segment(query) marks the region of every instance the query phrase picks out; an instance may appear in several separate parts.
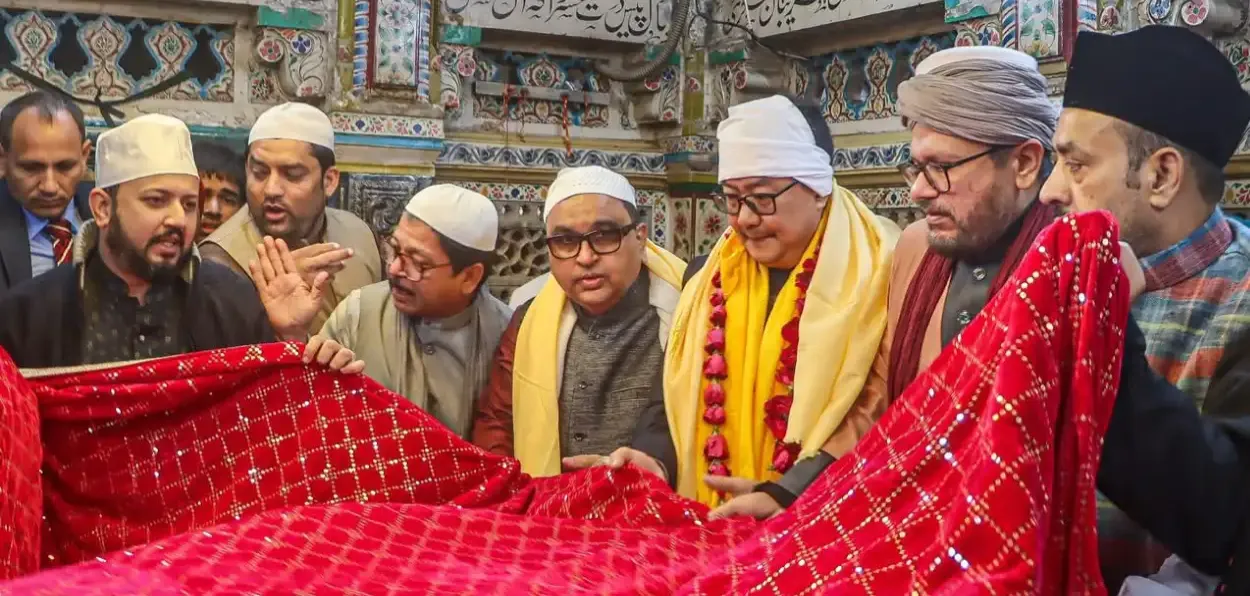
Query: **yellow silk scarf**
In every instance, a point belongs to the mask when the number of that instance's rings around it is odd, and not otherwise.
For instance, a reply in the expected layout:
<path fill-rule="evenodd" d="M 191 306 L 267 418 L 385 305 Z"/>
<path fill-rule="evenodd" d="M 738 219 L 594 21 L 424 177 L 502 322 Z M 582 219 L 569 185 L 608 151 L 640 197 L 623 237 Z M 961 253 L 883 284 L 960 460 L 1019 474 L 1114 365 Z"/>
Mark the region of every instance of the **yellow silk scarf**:
<path fill-rule="evenodd" d="M 567 296 L 554 278 L 550 278 L 530 304 L 518 332 L 513 367 L 513 387 L 512 391 L 514 454 L 521 463 L 523 472 L 535 476 L 551 476 L 561 473 L 558 400 L 563 364 L 561 344 L 577 317 L 566 315 Z M 679 292 L 686 264 L 682 259 L 647 240 L 644 263 L 652 275 L 652 282 L 671 285 L 673 295 Z"/>
<path fill-rule="evenodd" d="M 720 427 L 728 443 L 730 474 L 759 481 L 778 478 L 771 468 L 775 440 L 764 424 L 764 404 L 784 387 L 773 379 L 784 344 L 780 329 L 793 318 L 799 291 L 794 281 L 802 266 L 796 267 L 768 313 L 768 270 L 750 257 L 736 232 L 729 232 L 713 247 L 705 266 L 686 285 L 677 308 L 665 360 L 664 382 L 666 411 L 678 458 L 678 492 L 712 506 L 720 499 L 702 480 L 708 464 L 703 449 L 712 427 L 702 420 L 705 348 L 711 308 L 712 278 L 719 271 L 726 300 L 725 354 L 729 373 L 725 382 L 727 421 Z M 817 238 L 822 238 L 819 256 L 799 323 L 799 340 L 793 399 L 785 440 L 801 444 L 801 459 L 815 454 L 833 434 L 860 394 L 885 329 L 890 266 L 899 230 L 893 223 L 876 216 L 851 192 L 836 185 L 820 227 L 808 246 L 804 261 L 814 253 Z"/>

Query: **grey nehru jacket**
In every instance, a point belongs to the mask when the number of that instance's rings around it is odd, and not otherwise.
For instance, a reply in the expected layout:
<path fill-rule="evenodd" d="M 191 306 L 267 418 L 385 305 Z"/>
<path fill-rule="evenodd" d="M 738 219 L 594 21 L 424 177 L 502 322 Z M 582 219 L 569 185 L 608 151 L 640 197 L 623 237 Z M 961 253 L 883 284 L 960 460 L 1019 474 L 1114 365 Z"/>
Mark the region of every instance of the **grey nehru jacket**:
<path fill-rule="evenodd" d="M 617 305 L 602 315 L 593 316 L 573 304 L 578 316 L 568 342 L 559 399 L 560 448 L 563 456 L 609 453 L 622 446 L 628 445 L 643 409 L 647 407 L 656 377 L 655 372 L 663 368 L 663 352 L 659 340 L 660 318 L 649 300 L 650 278 L 645 268 Z"/>

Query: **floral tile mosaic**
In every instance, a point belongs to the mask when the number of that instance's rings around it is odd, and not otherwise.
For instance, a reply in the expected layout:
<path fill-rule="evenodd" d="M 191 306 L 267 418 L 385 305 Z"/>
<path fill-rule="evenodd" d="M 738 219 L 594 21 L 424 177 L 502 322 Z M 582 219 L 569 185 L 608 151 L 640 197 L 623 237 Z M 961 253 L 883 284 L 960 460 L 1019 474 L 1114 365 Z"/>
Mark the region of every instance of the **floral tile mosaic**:
<path fill-rule="evenodd" d="M 367 135 L 439 139 L 443 138 L 443 121 L 435 119 L 345 112 L 335 112 L 330 115 L 331 122 L 336 132 Z"/>
<path fill-rule="evenodd" d="M 950 32 L 846 50 L 817 58 L 819 76 L 824 79 L 825 87 L 821 100 L 827 120 L 834 123 L 887 118 L 897 116 L 897 90 L 899 84 L 914 75 L 914 69 L 923 59 L 936 52 L 954 46 L 957 34 Z M 796 93 L 803 93 L 806 72 L 789 76 Z"/>
<path fill-rule="evenodd" d="M 637 153 L 608 151 L 593 149 L 574 149 L 572 157 L 564 148 L 546 147 L 527 147 L 492 145 L 457 142 L 446 142 L 437 160 L 438 164 L 555 169 L 588 165 L 599 165 L 624 174 L 635 173 L 661 174 L 665 172 L 664 155 L 659 153 Z"/>
<path fill-rule="evenodd" d="M 0 9 L 0 24 L 5 32 L 0 38 L 0 54 L 12 59 L 18 67 L 76 96 L 95 97 L 97 93 L 105 100 L 126 98 L 157 85 L 182 72 L 191 73 L 189 79 L 154 96 L 163 99 L 221 102 L 233 101 L 235 31 L 229 25 L 211 25 L 70 12 Z M 5 70 L 0 76 L 0 91 L 21 92 L 32 90 L 29 84 Z"/>
<path fill-rule="evenodd" d="M 708 254 L 720 236 L 729 226 L 729 216 L 718 209 L 712 199 L 704 198 L 696 198 L 694 237 L 694 256 Z"/>
<path fill-rule="evenodd" d="M 693 216 L 693 198 L 673 198 L 670 202 L 670 231 L 672 242 L 672 252 L 681 258 L 687 261 L 691 260 L 695 255 L 693 251 L 693 243 L 694 239 L 692 226 Z"/>
<path fill-rule="evenodd" d="M 374 0 L 373 6 L 371 34 L 372 60 L 372 84 L 376 86 L 414 88 L 418 90 L 418 95 L 423 98 L 429 98 L 430 52 L 430 18 L 431 6 L 428 0 Z"/>
<path fill-rule="evenodd" d="M 1045 58 L 1059 55 L 1062 49 L 1060 35 L 1060 9 L 1059 0 L 1018 0 L 1019 42 L 1019 49 L 1038 58 Z"/>

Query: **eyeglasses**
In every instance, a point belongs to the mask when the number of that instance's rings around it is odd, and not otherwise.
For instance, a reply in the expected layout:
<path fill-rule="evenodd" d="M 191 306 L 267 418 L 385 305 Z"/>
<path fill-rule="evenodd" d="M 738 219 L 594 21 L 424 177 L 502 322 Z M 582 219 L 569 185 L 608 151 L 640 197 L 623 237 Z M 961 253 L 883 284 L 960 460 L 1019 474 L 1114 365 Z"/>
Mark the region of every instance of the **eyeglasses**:
<path fill-rule="evenodd" d="M 731 215 L 739 214 L 743 205 L 759 216 L 772 215 L 776 213 L 776 199 L 800 183 L 796 179 L 777 193 L 759 193 L 742 196 L 719 193 L 713 193 L 712 197 L 718 209 Z"/>
<path fill-rule="evenodd" d="M 613 228 L 601 228 L 582 235 L 570 234 L 551 236 L 545 240 L 552 257 L 558 259 L 566 259 L 573 258 L 579 255 L 583 244 L 588 244 L 591 250 L 598 255 L 612 254 L 620 249 L 625 235 L 637 228 L 638 221 L 624 226 Z"/>
<path fill-rule="evenodd" d="M 418 262 L 416 257 L 410 255 L 403 252 L 396 241 L 392 238 L 388 238 L 387 243 L 391 253 L 391 262 L 400 261 L 401 276 L 410 281 L 415 282 L 420 282 L 425 278 L 429 271 L 445 267 L 451 266 L 451 262 L 436 264 L 427 264 Z"/>
<path fill-rule="evenodd" d="M 1011 146 L 997 146 L 954 162 L 944 163 L 935 162 L 922 164 L 912 161 L 902 164 L 898 168 L 909 186 L 913 185 L 922 174 L 930 186 L 939 193 L 949 192 L 951 187 L 949 174 L 949 170 L 1006 149 L 1011 149 Z"/>

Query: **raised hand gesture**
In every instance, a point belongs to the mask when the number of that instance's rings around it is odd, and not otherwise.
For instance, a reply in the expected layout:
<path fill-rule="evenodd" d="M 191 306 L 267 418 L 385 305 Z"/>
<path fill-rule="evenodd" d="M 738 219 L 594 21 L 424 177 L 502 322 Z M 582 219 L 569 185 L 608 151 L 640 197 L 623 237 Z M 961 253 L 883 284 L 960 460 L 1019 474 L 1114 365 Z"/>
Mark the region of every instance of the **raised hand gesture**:
<path fill-rule="evenodd" d="M 293 261 L 307 284 L 312 285 L 317 275 L 323 271 L 329 274 L 331 278 L 345 268 L 345 262 L 355 254 L 351 248 L 345 248 L 336 243 L 319 243 L 302 247 L 290 252 Z"/>
<path fill-rule="evenodd" d="M 330 277 L 330 272 L 319 271 L 310 282 L 303 277 L 289 249 L 283 240 L 266 236 L 261 244 L 257 245 L 257 259 L 248 264 L 250 271 L 274 330 L 280 338 L 290 340 L 305 340 L 308 335 L 308 326 L 321 308 L 322 292 Z"/>

